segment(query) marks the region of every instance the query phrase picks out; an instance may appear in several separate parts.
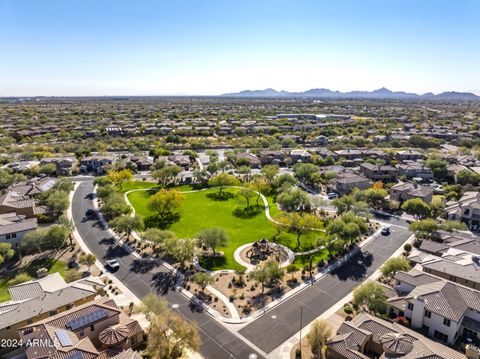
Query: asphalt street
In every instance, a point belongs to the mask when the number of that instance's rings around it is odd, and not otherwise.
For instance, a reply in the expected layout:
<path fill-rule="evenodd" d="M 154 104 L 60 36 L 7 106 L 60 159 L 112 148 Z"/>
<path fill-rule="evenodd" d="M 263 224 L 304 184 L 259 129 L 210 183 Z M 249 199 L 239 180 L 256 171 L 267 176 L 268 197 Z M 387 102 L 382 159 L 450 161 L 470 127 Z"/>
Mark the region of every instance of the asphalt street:
<path fill-rule="evenodd" d="M 303 322 L 301 326 L 305 326 L 346 296 L 357 286 L 380 267 L 384 261 L 390 257 L 408 238 L 411 234 L 406 227 L 407 223 L 402 219 L 383 217 L 377 219 L 389 224 L 391 228 L 391 234 L 387 236 L 379 235 L 365 246 L 360 252 L 335 271 L 325 276 L 309 287 L 275 307 L 264 315 L 240 330 L 239 333 L 263 351 L 269 353 L 300 330 L 300 306 L 303 306 Z"/>
<path fill-rule="evenodd" d="M 101 225 L 98 220 L 85 218 L 85 212 L 89 209 L 93 209 L 91 197 L 93 190 L 93 183 L 91 179 L 84 179 L 73 196 L 72 210 L 73 218 L 78 231 L 90 249 L 103 264 L 108 259 L 116 258 L 120 264 L 120 269 L 114 273 L 137 297 L 141 298 L 153 291 L 162 296 L 171 304 L 175 304 L 176 310 L 186 318 L 197 322 L 202 340 L 200 352 L 205 358 L 212 359 L 247 358 L 254 352 L 257 358 L 264 357 L 206 313 L 192 307 L 189 300 L 180 293 L 172 289 L 170 285 L 174 279 L 168 269 L 156 262 L 148 259 L 139 261 L 117 246 L 108 233 Z"/>

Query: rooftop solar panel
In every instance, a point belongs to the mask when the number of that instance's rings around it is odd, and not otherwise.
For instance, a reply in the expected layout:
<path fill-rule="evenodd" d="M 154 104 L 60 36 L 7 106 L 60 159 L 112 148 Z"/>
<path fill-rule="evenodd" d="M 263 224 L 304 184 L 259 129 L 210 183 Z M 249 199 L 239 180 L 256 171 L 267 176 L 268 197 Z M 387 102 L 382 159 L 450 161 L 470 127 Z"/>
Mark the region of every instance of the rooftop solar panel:
<path fill-rule="evenodd" d="M 67 333 L 63 330 L 56 330 L 55 333 L 60 343 L 63 347 L 73 345 L 73 344 L 70 338 Z"/>
<path fill-rule="evenodd" d="M 82 356 L 81 352 L 77 351 L 76 352 L 66 357 L 65 359 L 83 359 L 83 354 Z"/>
<path fill-rule="evenodd" d="M 78 329 L 89 325 L 101 319 L 108 317 L 108 311 L 104 309 L 98 309 L 86 315 L 85 315 L 69 321 L 65 325 L 74 331 Z"/>

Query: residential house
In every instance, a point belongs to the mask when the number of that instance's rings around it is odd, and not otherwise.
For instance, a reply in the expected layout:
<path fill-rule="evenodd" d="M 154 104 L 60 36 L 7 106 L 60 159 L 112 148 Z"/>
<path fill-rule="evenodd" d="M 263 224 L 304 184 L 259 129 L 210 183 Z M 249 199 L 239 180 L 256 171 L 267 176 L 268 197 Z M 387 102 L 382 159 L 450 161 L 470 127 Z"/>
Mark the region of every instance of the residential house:
<path fill-rule="evenodd" d="M 238 153 L 235 158 L 236 158 L 236 161 L 240 161 L 238 160 L 243 159 L 248 160 L 252 168 L 259 168 L 261 165 L 261 160 L 255 155 L 251 153 L 244 152 L 242 153 Z"/>
<path fill-rule="evenodd" d="M 404 326 L 384 320 L 367 313 L 362 312 L 350 321 L 344 321 L 341 325 L 334 337 L 329 339 L 327 343 L 328 351 L 328 358 L 333 359 L 368 359 L 372 358 L 393 359 L 418 359 L 422 358 L 449 359 L 467 359 L 465 355 L 437 342 L 435 342 L 416 332 Z"/>
<path fill-rule="evenodd" d="M 31 198 L 35 198 L 39 195 L 53 188 L 56 183 L 57 183 L 57 179 L 49 177 L 44 177 L 42 178 L 33 178 L 23 182 L 20 182 L 8 188 L 8 191 L 14 192 L 19 195 L 25 196 Z"/>
<path fill-rule="evenodd" d="M 397 160 L 402 161 L 415 161 L 426 158 L 426 155 L 418 151 L 411 149 L 407 149 L 409 150 L 401 150 L 396 152 L 395 157 Z"/>
<path fill-rule="evenodd" d="M 40 161 L 34 160 L 30 161 L 15 161 L 8 164 L 7 167 L 18 173 L 23 173 L 28 172 L 32 170 L 40 164 Z"/>
<path fill-rule="evenodd" d="M 415 183 L 405 182 L 401 182 L 396 184 L 390 188 L 390 199 L 399 202 L 400 204 L 410 199 L 416 198 L 420 199 L 426 203 L 431 203 L 433 196 L 434 189 L 432 187 L 419 185 Z"/>
<path fill-rule="evenodd" d="M 144 156 L 133 156 L 130 158 L 130 162 L 134 163 L 136 167 L 137 171 L 146 171 L 150 170 L 151 166 L 153 165 L 153 161 L 148 158 Z"/>
<path fill-rule="evenodd" d="M 431 169 L 417 162 L 409 161 L 398 165 L 398 175 L 406 178 L 407 179 L 420 179 L 423 181 L 429 181 L 433 179 L 434 175 Z"/>
<path fill-rule="evenodd" d="M 22 342 L 34 344 L 24 346 L 26 359 L 59 359 L 72 358 L 85 359 L 126 358 L 139 358 L 140 356 L 131 351 L 144 342 L 144 333 L 138 321 L 129 317 L 116 305 L 113 299 L 105 297 L 71 309 L 22 328 L 18 330 Z M 44 346 L 35 344 L 40 339 L 48 341 L 52 345 Z"/>
<path fill-rule="evenodd" d="M 10 301 L 0 303 L 0 338 L 5 339 L 18 339 L 18 329 L 30 324 L 38 322 L 47 318 L 94 300 L 97 295 L 97 291 L 105 286 L 102 281 L 95 277 L 90 277 L 69 283 L 66 283 L 59 273 L 54 273 L 45 277 L 12 286 L 8 288 L 9 293 L 11 297 Z M 0 347 L 0 354 L 2 350 Z"/>
<path fill-rule="evenodd" d="M 8 190 L 7 192 L 0 196 L 0 214 L 8 214 L 13 212 L 19 215 L 25 216 L 27 218 L 32 218 L 42 214 L 48 213 L 48 208 L 44 206 L 38 205 L 37 200 L 28 196 L 29 195 L 20 194 L 16 192 Z"/>
<path fill-rule="evenodd" d="M 80 170 L 83 172 L 92 172 L 96 174 L 103 174 L 107 172 L 108 167 L 113 165 L 115 158 L 114 156 L 95 155 L 93 156 L 89 156 L 81 159 L 80 166 Z"/>
<path fill-rule="evenodd" d="M 476 191 L 468 191 L 457 201 L 451 201 L 447 202 L 444 210 L 446 215 L 448 219 L 461 221 L 465 223 L 470 226 L 480 226 L 480 192 Z"/>
<path fill-rule="evenodd" d="M 413 269 L 408 272 L 398 272 L 394 277 L 396 281 L 395 287 L 400 294 L 387 300 L 390 316 L 404 316 L 410 323 L 411 327 L 422 331 L 439 341 L 451 345 L 461 336 L 476 338 L 480 332 L 480 292 L 463 286 L 459 284 L 450 282 L 432 275 L 421 274 L 422 282 L 416 282 L 415 278 L 410 280 L 405 278 L 418 276 L 418 269 Z"/>
<path fill-rule="evenodd" d="M 27 218 L 23 215 L 18 215 L 14 212 L 8 213 L 0 214 L 0 243 L 10 243 L 12 246 L 12 248 L 17 248 L 22 240 L 24 236 L 28 231 L 34 230 L 38 227 L 37 218 Z"/>
<path fill-rule="evenodd" d="M 363 190 L 367 189 L 371 186 L 371 182 L 366 178 L 362 176 L 352 173 L 348 172 L 338 173 L 337 177 L 332 180 L 327 187 L 330 192 L 334 192 L 342 195 L 347 194 L 356 188 Z"/>
<path fill-rule="evenodd" d="M 265 150 L 260 153 L 260 157 L 261 163 L 262 165 L 266 165 L 273 164 L 280 165 L 284 163 L 286 158 L 286 154 L 282 151 L 278 150 Z"/>
<path fill-rule="evenodd" d="M 423 270 L 425 272 L 474 289 L 480 290 L 480 256 L 465 251 L 450 247 L 439 256 L 420 251 L 415 249 L 409 256 L 408 259 L 415 264 L 415 268 Z"/>
<path fill-rule="evenodd" d="M 303 149 L 295 149 L 290 152 L 290 157 L 292 161 L 292 163 L 296 163 L 301 162 L 306 163 L 311 162 L 311 153 Z"/>
<path fill-rule="evenodd" d="M 371 180 L 376 181 L 388 181 L 388 182 L 396 180 L 398 172 L 397 168 L 389 165 L 380 165 L 372 164 L 367 162 L 360 165 L 360 172 L 366 177 Z"/>
<path fill-rule="evenodd" d="M 41 160 L 40 165 L 50 164 L 50 163 L 55 165 L 56 167 L 56 175 L 59 176 L 68 176 L 72 175 L 72 171 L 77 161 L 75 157 L 46 157 Z"/>

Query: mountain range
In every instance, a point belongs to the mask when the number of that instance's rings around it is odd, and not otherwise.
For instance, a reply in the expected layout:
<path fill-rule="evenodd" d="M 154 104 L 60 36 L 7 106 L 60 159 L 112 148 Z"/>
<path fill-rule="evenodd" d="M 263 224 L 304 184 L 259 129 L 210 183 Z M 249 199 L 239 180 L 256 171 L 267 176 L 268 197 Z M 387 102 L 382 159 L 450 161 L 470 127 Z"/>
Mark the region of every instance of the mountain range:
<path fill-rule="evenodd" d="M 451 91 L 434 94 L 430 92 L 421 95 L 419 94 L 400 91 L 392 91 L 384 87 L 373 91 L 354 91 L 346 92 L 334 91 L 323 88 L 318 88 L 312 89 L 302 92 L 296 92 L 280 91 L 270 88 L 262 90 L 246 90 L 235 93 L 222 94 L 221 96 L 227 97 L 260 98 L 320 98 L 343 99 L 372 99 L 423 100 L 458 101 L 476 101 L 480 100 L 480 96 L 474 94 L 469 92 L 459 92 Z"/>

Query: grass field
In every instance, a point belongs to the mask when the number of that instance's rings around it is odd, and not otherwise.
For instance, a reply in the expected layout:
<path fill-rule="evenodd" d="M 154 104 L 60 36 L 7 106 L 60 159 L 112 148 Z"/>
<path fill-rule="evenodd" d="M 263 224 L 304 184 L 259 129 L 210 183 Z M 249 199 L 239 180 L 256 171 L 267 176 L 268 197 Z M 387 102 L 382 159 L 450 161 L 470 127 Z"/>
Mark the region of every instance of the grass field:
<path fill-rule="evenodd" d="M 62 261 L 49 258 L 50 259 L 46 259 L 36 260 L 16 273 L 15 272 L 15 276 L 21 273 L 28 273 L 32 278 L 36 278 L 36 271 L 40 268 L 47 268 L 49 274 L 56 272 L 59 272 L 63 277 L 63 274 L 67 268 L 67 264 Z M 0 303 L 11 299 L 9 293 L 7 289 L 11 284 L 10 282 L 13 278 L 13 276 L 8 278 L 0 278 Z"/>
<path fill-rule="evenodd" d="M 234 215 L 234 209 L 245 205 L 235 197 L 222 202 L 210 198 L 206 195 L 217 191 L 215 188 L 202 191 L 185 194 L 185 201 L 180 211 L 180 220 L 167 228 L 176 233 L 177 237 L 184 238 L 191 238 L 196 236 L 201 229 L 212 227 L 220 227 L 225 229 L 229 238 L 229 246 L 219 249 L 225 253 L 224 258 L 201 258 L 200 263 L 207 268 L 212 270 L 223 269 L 238 269 L 242 267 L 233 259 L 233 252 L 243 244 L 256 241 L 263 238 L 271 239 L 275 233 L 273 225 L 266 217 L 263 211 L 251 218 L 239 218 Z M 140 216 L 147 218 L 154 214 L 147 207 L 148 199 L 151 193 L 147 190 L 129 193 L 128 199 Z M 296 239 L 294 235 L 283 233 L 278 237 L 278 242 L 296 251 L 303 250 L 297 247 Z M 316 239 L 325 234 L 317 232 L 301 238 L 302 245 L 310 245 L 316 243 Z M 280 213 L 272 198 L 268 198 L 271 214 L 273 218 Z M 239 191 L 234 189 L 227 189 L 233 194 Z"/>

